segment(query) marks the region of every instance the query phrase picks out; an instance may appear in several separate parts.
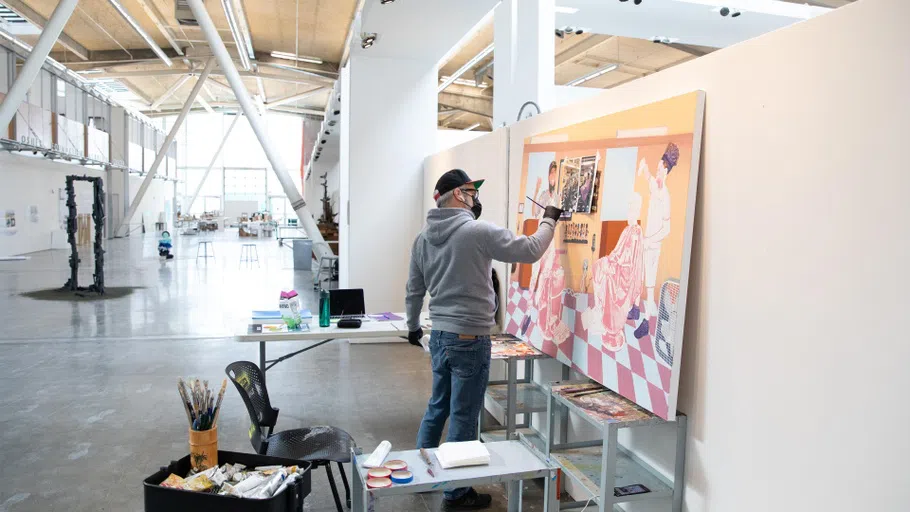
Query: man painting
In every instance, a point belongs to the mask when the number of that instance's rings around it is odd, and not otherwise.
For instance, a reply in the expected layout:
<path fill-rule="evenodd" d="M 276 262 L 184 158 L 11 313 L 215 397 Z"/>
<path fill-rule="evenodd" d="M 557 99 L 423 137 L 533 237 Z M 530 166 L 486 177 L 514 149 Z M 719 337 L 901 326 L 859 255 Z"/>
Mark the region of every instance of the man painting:
<path fill-rule="evenodd" d="M 529 236 L 516 236 L 507 229 L 479 219 L 482 209 L 479 189 L 484 180 L 471 180 L 463 170 L 453 169 L 439 178 L 433 194 L 438 207 L 428 212 L 426 225 L 415 240 L 412 248 L 406 302 L 409 342 L 419 347 L 423 332 L 418 321 L 426 292 L 430 295 L 429 312 L 433 327 L 429 342 L 433 375 L 432 394 L 418 432 L 418 448 L 438 447 L 447 419 L 449 423 L 447 442 L 475 440 L 478 416 L 482 409 L 490 365 L 491 349 L 490 334 L 495 325 L 495 294 L 491 281 L 493 260 L 509 263 L 533 263 L 540 259 L 552 242 L 556 224 L 563 212 L 552 206 L 545 208 L 536 232 Z M 444 511 L 483 509 L 490 506 L 492 497 L 467 488 L 445 490 Z"/>

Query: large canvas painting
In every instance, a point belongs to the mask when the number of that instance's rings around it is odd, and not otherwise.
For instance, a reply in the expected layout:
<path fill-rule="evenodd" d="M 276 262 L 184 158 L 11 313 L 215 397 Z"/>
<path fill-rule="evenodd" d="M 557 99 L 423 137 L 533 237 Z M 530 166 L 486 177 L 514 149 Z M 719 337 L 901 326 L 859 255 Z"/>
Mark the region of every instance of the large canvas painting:
<path fill-rule="evenodd" d="M 554 205 L 566 210 L 553 243 L 539 263 L 514 265 L 509 280 L 506 331 L 528 341 L 531 345 L 588 376 L 664 419 L 672 419 L 676 408 L 685 306 L 705 93 L 695 92 L 551 131 L 524 140 L 522 166 L 509 172 L 520 173 L 519 188 L 511 194 L 510 208 L 518 235 L 534 233 L 543 210 L 527 198 L 543 206 Z"/>

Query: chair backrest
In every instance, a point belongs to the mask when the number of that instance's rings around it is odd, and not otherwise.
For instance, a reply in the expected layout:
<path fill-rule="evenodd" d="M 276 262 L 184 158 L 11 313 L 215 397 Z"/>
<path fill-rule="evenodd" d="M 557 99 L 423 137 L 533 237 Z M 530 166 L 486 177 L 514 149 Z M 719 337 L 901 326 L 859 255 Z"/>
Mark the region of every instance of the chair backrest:
<path fill-rule="evenodd" d="M 248 361 L 240 361 L 229 364 L 224 370 L 237 389 L 246 406 L 252 422 L 249 433 L 251 443 L 257 453 L 265 453 L 268 444 L 267 439 L 271 435 L 277 421 L 279 410 L 271 406 L 263 374 L 256 364 Z"/>

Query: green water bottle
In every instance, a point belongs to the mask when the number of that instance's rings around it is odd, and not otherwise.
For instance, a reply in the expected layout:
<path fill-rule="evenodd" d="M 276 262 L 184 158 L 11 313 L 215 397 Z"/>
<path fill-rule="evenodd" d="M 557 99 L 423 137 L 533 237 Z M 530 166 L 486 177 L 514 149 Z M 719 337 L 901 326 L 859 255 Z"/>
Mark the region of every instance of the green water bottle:
<path fill-rule="evenodd" d="M 328 290 L 323 289 L 320 291 L 319 310 L 319 327 L 330 327 L 330 295 Z"/>

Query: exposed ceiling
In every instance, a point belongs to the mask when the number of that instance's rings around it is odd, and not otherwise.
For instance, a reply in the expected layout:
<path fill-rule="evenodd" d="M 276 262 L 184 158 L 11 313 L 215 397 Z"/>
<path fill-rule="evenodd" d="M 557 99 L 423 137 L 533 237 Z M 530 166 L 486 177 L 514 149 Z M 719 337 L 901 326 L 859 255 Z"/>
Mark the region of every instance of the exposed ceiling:
<path fill-rule="evenodd" d="M 638 5 L 631 1 L 618 0 L 558 0 L 554 31 L 555 51 L 555 85 L 564 85 L 599 70 L 615 66 L 612 70 L 577 85 L 592 88 L 610 88 L 701 56 L 721 48 L 826 12 L 833 8 L 849 4 L 851 0 L 699 0 L 644 0 Z M 443 128 L 489 130 L 493 89 L 492 53 L 476 63 L 440 95 L 439 124 Z M 493 42 L 493 24 L 491 20 L 440 67 L 440 80 L 454 73 Z M 472 86 L 477 78 L 483 80 L 483 87 Z M 731 9 L 725 17 L 721 12 L 722 6 Z"/>
<path fill-rule="evenodd" d="M 60 42 L 71 41 L 69 45 L 57 43 L 52 56 L 89 80 L 116 80 L 131 90 L 138 103 L 133 106 L 150 115 L 166 114 L 182 107 L 196 79 L 184 79 L 187 73 L 199 72 L 210 52 L 198 27 L 179 25 L 175 16 L 175 0 L 120 0 L 121 4 L 145 31 L 174 62 L 170 68 L 153 53 L 140 35 L 129 25 L 108 0 L 82 0 L 66 26 Z M 265 105 L 279 101 L 274 109 L 300 113 L 321 113 L 326 103 L 328 91 L 337 74 L 357 0 L 241 0 L 257 59 L 243 80 L 252 96 L 260 95 Z M 209 80 L 201 97 L 212 108 L 236 108 L 235 95 L 222 85 L 227 83 L 217 70 Z M 58 0 L 0 0 L 0 3 L 38 23 L 50 16 Z M 221 1 L 207 0 L 206 6 L 226 45 L 240 65 L 237 49 Z M 273 51 L 318 58 L 323 65 L 275 58 L 270 55 Z M 23 41 L 34 45 L 38 35 L 19 35 Z M 88 51 L 87 60 L 72 50 L 74 45 Z M 299 99 L 287 99 L 309 91 L 317 91 Z"/>

